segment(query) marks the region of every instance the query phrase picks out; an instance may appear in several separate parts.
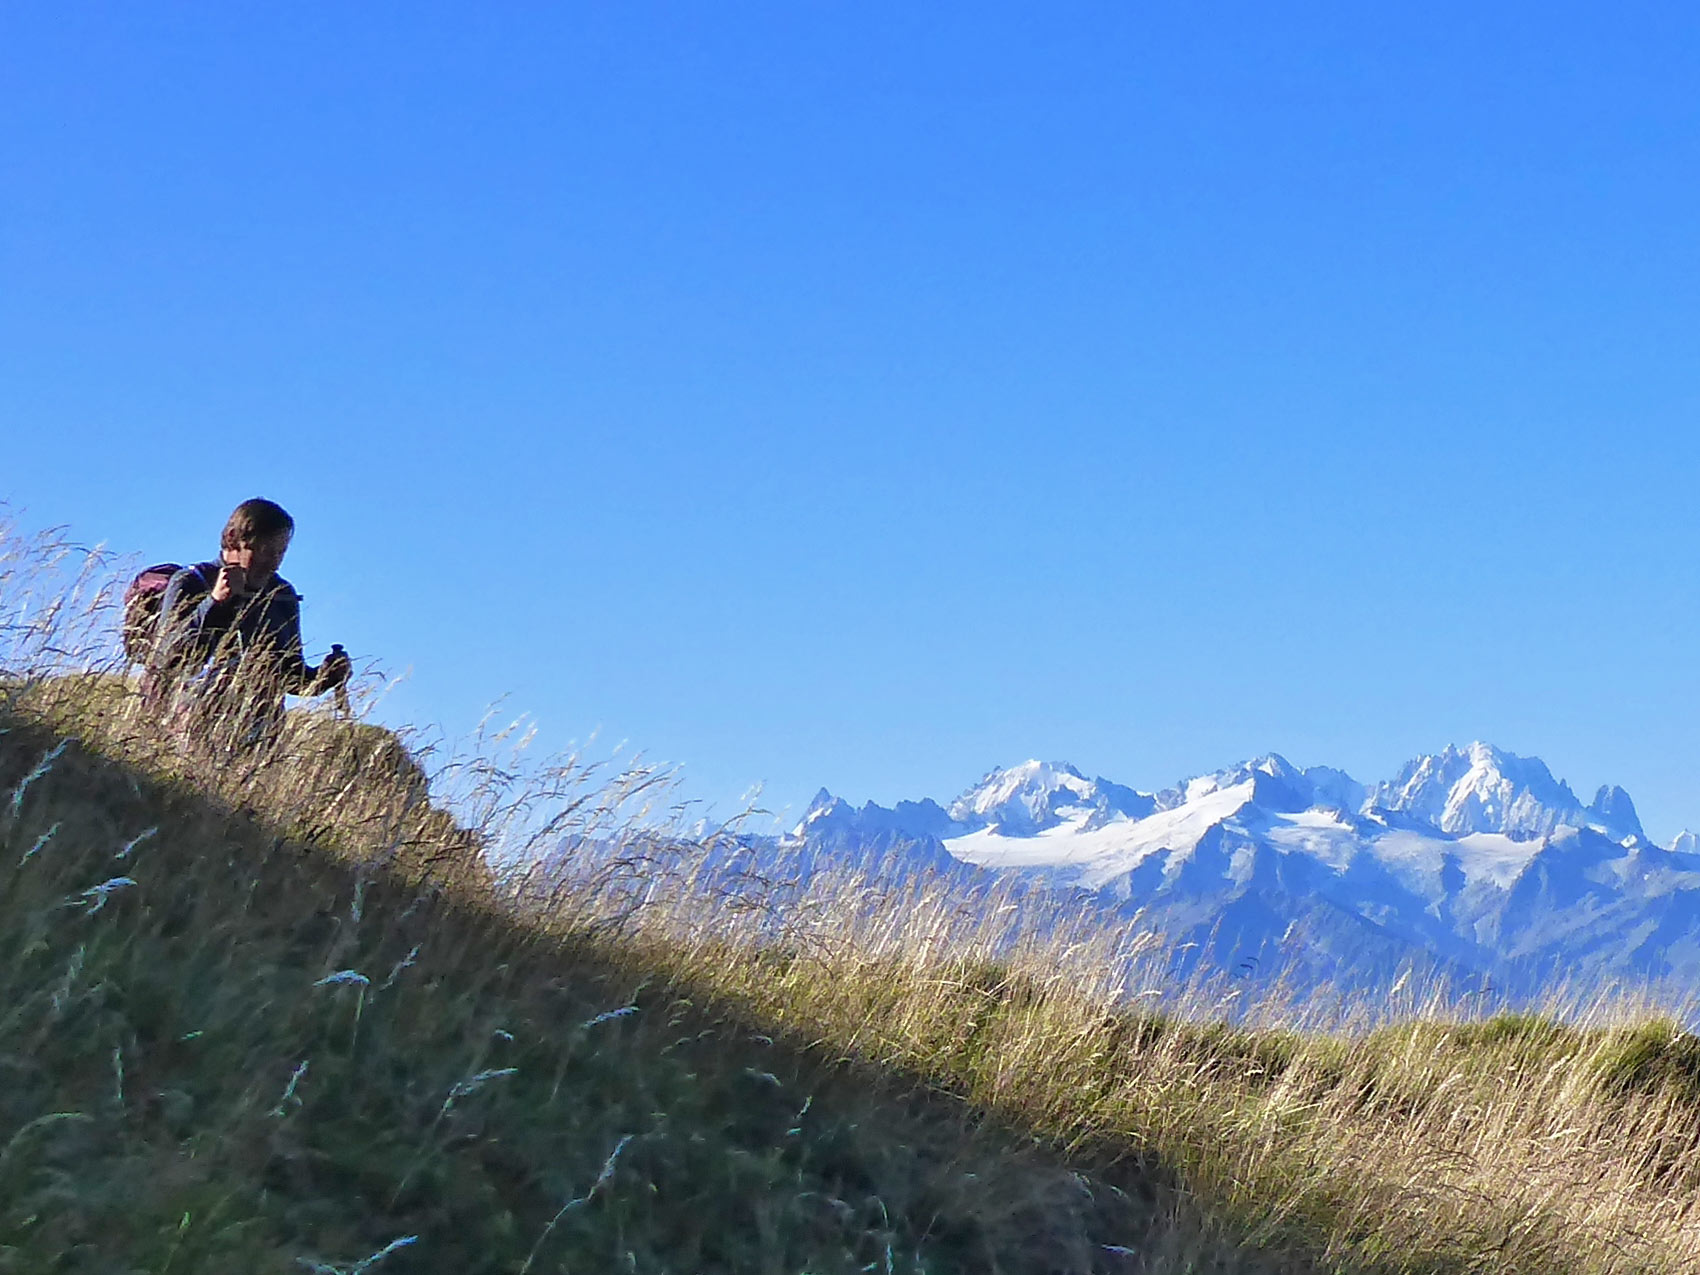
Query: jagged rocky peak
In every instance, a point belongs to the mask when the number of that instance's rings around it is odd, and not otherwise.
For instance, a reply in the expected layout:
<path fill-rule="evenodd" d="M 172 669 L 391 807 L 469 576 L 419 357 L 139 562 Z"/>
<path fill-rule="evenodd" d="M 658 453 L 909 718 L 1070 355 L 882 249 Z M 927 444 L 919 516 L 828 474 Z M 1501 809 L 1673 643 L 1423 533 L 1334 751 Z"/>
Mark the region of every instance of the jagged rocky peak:
<path fill-rule="evenodd" d="M 1103 822 L 1118 816 L 1139 819 L 1156 808 L 1153 797 L 1101 778 L 1089 779 L 1069 763 L 1030 760 L 1019 765 L 991 771 L 948 806 L 949 817 L 964 829 L 994 827 L 1013 833 L 1038 831 L 1082 816 L 1089 822 Z"/>
<path fill-rule="evenodd" d="M 1628 840 L 1632 837 L 1645 839 L 1645 835 L 1632 799 L 1624 789 L 1616 785 L 1601 785 L 1588 809 L 1594 823 L 1618 841 Z"/>
<path fill-rule="evenodd" d="M 852 810 L 848 803 L 832 794 L 824 785 L 817 792 L 806 809 L 795 831 L 796 834 L 801 834 L 812 825 L 842 812 Z"/>
<path fill-rule="evenodd" d="M 1545 836 L 1558 827 L 1594 827 L 1621 841 L 1642 834 L 1632 801 L 1619 787 L 1602 788 L 1593 805 L 1585 808 L 1566 782 L 1556 779 L 1543 761 L 1508 753 L 1479 741 L 1462 748 L 1450 746 L 1441 752 L 1413 759 L 1393 779 L 1374 786 L 1368 801 L 1379 810 L 1402 812 L 1456 835 L 1486 832 L 1527 839 Z"/>
<path fill-rule="evenodd" d="M 942 838 L 960 831 L 941 806 L 930 799 L 897 802 L 894 808 L 888 809 L 870 801 L 859 808 L 821 788 L 811 801 L 799 822 L 784 840 L 789 843 L 805 841 L 822 844 L 846 843 L 864 840 L 895 842 Z"/>
<path fill-rule="evenodd" d="M 1355 813 L 1363 807 L 1367 790 L 1344 771 L 1320 765 L 1301 769 L 1278 754 L 1271 753 L 1216 773 L 1190 778 L 1156 796 L 1157 807 L 1167 809 L 1201 799 L 1223 790 L 1251 784 L 1250 802 L 1267 810 L 1289 812 L 1321 807 Z"/>

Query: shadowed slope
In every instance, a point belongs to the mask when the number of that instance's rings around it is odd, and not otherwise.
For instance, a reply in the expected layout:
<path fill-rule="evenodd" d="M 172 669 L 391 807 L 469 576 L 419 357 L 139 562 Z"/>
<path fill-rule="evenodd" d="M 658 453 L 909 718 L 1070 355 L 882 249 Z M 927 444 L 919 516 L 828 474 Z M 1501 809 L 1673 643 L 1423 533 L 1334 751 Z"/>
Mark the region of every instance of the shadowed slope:
<path fill-rule="evenodd" d="M 905 1079 L 799 1049 L 685 986 L 612 958 L 594 942 L 528 932 L 445 887 L 421 893 L 398 877 L 282 836 L 253 812 L 227 809 L 189 783 L 168 784 L 95 756 L 9 711 L 0 725 L 0 1270 L 301 1271 L 297 1258 L 345 1268 L 404 1239 L 381 1260 L 383 1270 L 1064 1271 L 1247 1269 L 1172 1192 L 1123 1190 L 1075 1175 L 1028 1138 L 996 1130 L 966 1106 Z"/>

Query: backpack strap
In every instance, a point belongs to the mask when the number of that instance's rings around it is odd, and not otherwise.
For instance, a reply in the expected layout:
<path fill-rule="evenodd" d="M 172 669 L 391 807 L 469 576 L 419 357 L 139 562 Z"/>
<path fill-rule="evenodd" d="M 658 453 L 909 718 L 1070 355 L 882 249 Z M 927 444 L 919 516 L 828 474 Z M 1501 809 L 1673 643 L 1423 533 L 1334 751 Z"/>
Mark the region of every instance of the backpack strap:
<path fill-rule="evenodd" d="M 210 594 L 216 582 L 221 563 L 213 562 L 194 563 L 186 568 L 193 576 L 198 587 L 197 594 Z"/>

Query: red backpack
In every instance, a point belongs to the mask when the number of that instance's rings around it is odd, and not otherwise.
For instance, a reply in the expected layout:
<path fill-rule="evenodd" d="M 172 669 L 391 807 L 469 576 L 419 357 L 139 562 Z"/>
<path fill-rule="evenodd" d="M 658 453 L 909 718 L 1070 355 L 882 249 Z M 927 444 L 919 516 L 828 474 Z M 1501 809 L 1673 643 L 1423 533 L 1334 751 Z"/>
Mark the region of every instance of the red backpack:
<path fill-rule="evenodd" d="M 164 596 L 171 579 L 183 566 L 175 563 L 161 563 L 147 568 L 137 574 L 126 589 L 123 601 L 122 641 L 126 656 L 133 663 L 145 663 L 153 650 Z M 205 573 L 201 572 L 202 584 L 206 586 Z"/>

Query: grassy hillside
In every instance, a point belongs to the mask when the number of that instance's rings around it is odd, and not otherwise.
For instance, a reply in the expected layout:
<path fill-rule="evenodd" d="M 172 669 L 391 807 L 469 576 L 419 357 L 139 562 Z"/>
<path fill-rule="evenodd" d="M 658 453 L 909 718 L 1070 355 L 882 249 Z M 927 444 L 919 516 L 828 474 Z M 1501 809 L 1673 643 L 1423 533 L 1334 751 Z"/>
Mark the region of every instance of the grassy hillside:
<path fill-rule="evenodd" d="M 1370 1031 L 1328 1033 L 1213 1023 L 1210 1004 L 1163 1016 L 1112 1004 L 1090 978 L 1098 955 L 1068 937 L 1011 951 L 988 921 L 921 885 L 898 899 L 852 881 L 826 879 L 790 891 L 784 917 L 763 908 L 762 882 L 737 890 L 694 872 L 691 848 L 633 829 L 600 870 L 519 908 L 490 876 L 481 855 L 506 826 L 560 838 L 616 828 L 643 776 L 597 784 L 573 767 L 521 775 L 490 759 L 459 771 L 463 824 L 434 808 L 416 765 L 388 733 L 302 714 L 264 767 L 214 762 L 152 729 L 121 680 L 60 674 L 0 679 L 0 1272 L 1093 1271 L 1670 1272 L 1700 1269 L 1700 1045 L 1668 1019 L 1618 1006 L 1575 1024 L 1531 1016 L 1459 1021 L 1432 1007 Z"/>
<path fill-rule="evenodd" d="M 490 906 L 473 839 L 419 807 L 381 766 L 342 770 L 317 755 L 278 763 L 299 773 L 291 808 L 278 811 L 278 776 L 203 775 L 164 752 L 139 765 L 146 737 L 126 736 L 109 684 L 92 696 L 62 684 L 10 690 L 0 718 L 0 1271 L 300 1271 L 304 1262 L 345 1272 L 402 1240 L 377 1262 L 384 1271 L 735 1271 L 1232 1269 L 1233 1244 L 1183 1195 L 1131 1163 L 1114 1176 L 1136 1190 L 1080 1175 L 1055 1148 L 908 1074 L 805 1042 L 689 970 L 654 963 L 641 938 L 520 924 Z M 1113 1248 L 1140 1246 L 1155 1265 L 1131 1261 Z M 323 745 L 323 722 L 293 743 Z"/>

